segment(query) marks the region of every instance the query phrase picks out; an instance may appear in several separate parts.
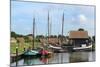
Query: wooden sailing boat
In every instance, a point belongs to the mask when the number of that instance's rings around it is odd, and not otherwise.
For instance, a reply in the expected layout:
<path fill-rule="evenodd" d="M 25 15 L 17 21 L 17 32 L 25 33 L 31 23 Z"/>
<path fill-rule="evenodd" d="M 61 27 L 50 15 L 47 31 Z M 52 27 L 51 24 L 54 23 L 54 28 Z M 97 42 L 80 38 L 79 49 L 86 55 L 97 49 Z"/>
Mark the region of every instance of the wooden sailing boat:
<path fill-rule="evenodd" d="M 51 30 L 52 32 L 51 26 L 52 28 L 52 23 L 50 22 L 49 13 L 48 11 L 48 40 L 47 38 L 48 42 L 49 48 L 57 49 L 61 49 L 61 48 L 56 46 L 56 47 L 51 44 L 49 44 L 50 40 Z"/>
<path fill-rule="evenodd" d="M 47 55 L 47 57 L 53 53 L 49 51 L 45 48 L 45 45 L 40 52 L 41 56 L 42 57 L 46 57 Z M 49 44 L 49 39 L 50 31 L 49 33 L 50 28 L 49 23 L 50 25 L 49 18 L 49 11 L 48 13 L 48 38 L 47 39 L 48 43 L 46 44 Z"/>
<path fill-rule="evenodd" d="M 40 54 L 39 55 L 39 50 L 33 49 L 35 48 L 34 44 L 35 46 L 35 18 L 33 18 L 33 40 L 32 49 L 25 51 L 24 56 L 39 56 Z"/>
<path fill-rule="evenodd" d="M 62 27 L 61 31 L 62 29 L 61 35 L 62 35 L 60 39 L 61 43 L 58 44 L 61 46 L 58 46 L 49 45 L 49 49 L 50 48 L 54 49 L 54 52 L 63 52 L 63 48 L 62 50 L 61 45 L 63 44 L 63 34 L 64 22 L 64 12 L 62 18 L 62 25 L 61 23 Z M 48 23 L 48 33 L 49 31 L 49 21 Z M 49 37 L 49 32 L 48 35 Z M 59 42 L 59 40 L 57 41 Z M 59 38 L 58 37 L 58 39 L 59 39 Z"/>

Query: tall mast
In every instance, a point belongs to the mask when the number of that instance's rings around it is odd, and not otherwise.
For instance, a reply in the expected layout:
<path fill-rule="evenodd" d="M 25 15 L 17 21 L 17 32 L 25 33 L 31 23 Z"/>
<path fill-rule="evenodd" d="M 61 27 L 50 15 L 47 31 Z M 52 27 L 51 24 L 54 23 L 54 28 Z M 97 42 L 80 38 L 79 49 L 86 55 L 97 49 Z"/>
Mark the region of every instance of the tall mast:
<path fill-rule="evenodd" d="M 61 44 L 63 43 L 63 38 L 64 26 L 64 14 L 63 12 L 62 23 L 62 33 Z"/>
<path fill-rule="evenodd" d="M 49 10 L 48 12 L 48 42 L 49 44 L 49 39 L 50 31 L 49 33 L 50 27 L 49 23 L 50 25 L 49 18 Z"/>
<path fill-rule="evenodd" d="M 50 29 L 49 32 L 50 30 L 49 35 L 51 35 L 52 31 L 52 24 L 50 20 L 49 22 L 49 26 L 50 24 L 49 29 Z"/>
<path fill-rule="evenodd" d="M 35 34 L 35 18 L 33 18 L 33 43 L 32 47 L 34 50 L 34 46 Z"/>
<path fill-rule="evenodd" d="M 62 33 L 61 42 L 61 46 L 63 43 L 63 35 L 64 23 L 64 14 L 63 12 L 62 21 Z M 63 52 L 61 55 L 61 63 L 63 63 Z"/>

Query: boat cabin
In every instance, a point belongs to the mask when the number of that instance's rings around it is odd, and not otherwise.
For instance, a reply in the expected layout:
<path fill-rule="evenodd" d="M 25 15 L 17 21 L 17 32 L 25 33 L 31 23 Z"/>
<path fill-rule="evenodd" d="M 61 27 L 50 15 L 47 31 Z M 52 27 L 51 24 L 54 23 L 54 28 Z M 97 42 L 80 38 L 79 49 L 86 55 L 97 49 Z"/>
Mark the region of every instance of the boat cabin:
<path fill-rule="evenodd" d="M 89 39 L 88 32 L 86 31 L 70 31 L 69 36 L 69 43 L 74 46 L 76 47 L 87 46 L 89 45 Z"/>

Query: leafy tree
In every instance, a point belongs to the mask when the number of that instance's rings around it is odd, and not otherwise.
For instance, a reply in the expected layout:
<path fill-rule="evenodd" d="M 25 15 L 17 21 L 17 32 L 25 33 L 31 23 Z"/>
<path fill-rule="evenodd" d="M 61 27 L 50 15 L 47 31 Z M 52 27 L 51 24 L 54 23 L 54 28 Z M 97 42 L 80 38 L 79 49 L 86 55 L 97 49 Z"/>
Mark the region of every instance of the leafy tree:
<path fill-rule="evenodd" d="M 33 36 L 33 34 L 27 34 L 29 35 L 25 35 L 28 36 Z"/>
<path fill-rule="evenodd" d="M 95 41 L 95 36 L 92 36 L 92 39 L 94 43 Z"/>
<path fill-rule="evenodd" d="M 42 35 L 37 35 L 36 38 L 44 38 L 44 36 Z"/>
<path fill-rule="evenodd" d="M 67 40 L 69 37 L 70 36 L 66 36 Z"/>
<path fill-rule="evenodd" d="M 59 38 L 61 38 L 63 36 L 59 34 L 58 37 Z"/>
<path fill-rule="evenodd" d="M 57 36 L 55 35 L 52 37 L 57 38 Z"/>
<path fill-rule="evenodd" d="M 25 37 L 23 35 L 17 34 L 16 33 L 17 37 Z"/>
<path fill-rule="evenodd" d="M 17 38 L 18 37 L 24 37 L 24 35 L 16 34 L 16 33 L 12 31 L 11 33 L 11 37 Z"/>
<path fill-rule="evenodd" d="M 63 38 L 61 37 L 65 38 L 65 36 L 63 35 L 58 35 L 58 38 Z"/>
<path fill-rule="evenodd" d="M 24 36 L 25 42 L 30 42 L 29 38 L 26 36 Z"/>
<path fill-rule="evenodd" d="M 89 42 L 92 42 L 92 39 L 89 35 Z"/>
<path fill-rule="evenodd" d="M 53 38 L 53 35 L 50 35 L 51 38 Z"/>
<path fill-rule="evenodd" d="M 78 31 L 84 31 L 84 29 L 83 28 L 79 28 Z"/>
<path fill-rule="evenodd" d="M 11 37 L 12 37 L 16 38 L 17 36 L 17 34 L 16 33 L 12 31 L 11 33 Z"/>

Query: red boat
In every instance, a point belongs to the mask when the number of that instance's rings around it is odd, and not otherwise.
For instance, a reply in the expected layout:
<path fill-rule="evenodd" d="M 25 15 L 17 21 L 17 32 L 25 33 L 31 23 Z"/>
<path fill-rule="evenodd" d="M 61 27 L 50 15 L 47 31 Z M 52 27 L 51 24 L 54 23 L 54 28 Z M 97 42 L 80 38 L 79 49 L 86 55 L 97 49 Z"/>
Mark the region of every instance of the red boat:
<path fill-rule="evenodd" d="M 39 54 L 40 53 L 42 55 L 48 55 L 50 53 L 46 50 L 42 50 L 44 49 L 40 50 Z"/>

